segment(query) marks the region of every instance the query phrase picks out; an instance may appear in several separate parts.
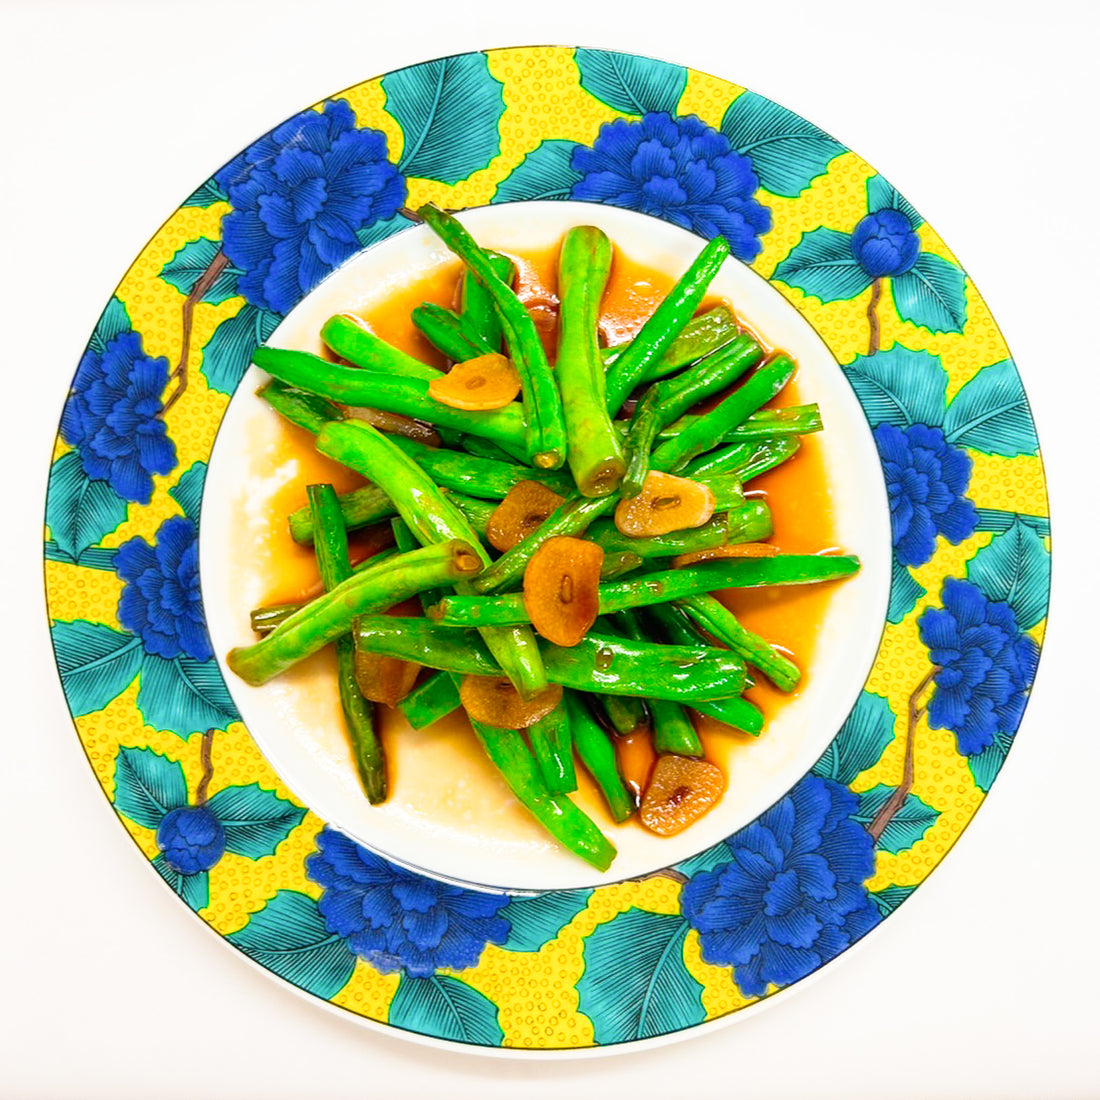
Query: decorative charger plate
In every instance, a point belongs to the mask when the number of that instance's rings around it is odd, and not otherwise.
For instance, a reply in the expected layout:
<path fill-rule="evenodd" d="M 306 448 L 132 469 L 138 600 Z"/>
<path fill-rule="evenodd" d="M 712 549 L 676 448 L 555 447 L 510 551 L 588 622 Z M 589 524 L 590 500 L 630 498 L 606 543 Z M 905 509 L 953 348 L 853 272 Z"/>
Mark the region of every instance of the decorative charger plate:
<path fill-rule="evenodd" d="M 891 914 L 939 863 L 979 807 L 1012 744 L 1036 670 L 1049 593 L 1049 526 L 1037 437 L 1017 371 L 985 304 L 950 252 L 909 202 L 860 158 L 806 120 L 747 89 L 675 64 L 601 50 L 543 47 L 464 54 L 412 66 L 357 85 L 283 122 L 202 184 L 152 237 L 107 304 L 79 364 L 59 428 L 46 501 L 45 576 L 54 649 L 69 707 L 94 772 L 128 832 L 170 887 L 217 933 L 270 972 L 340 1009 L 398 1032 L 480 1048 L 581 1049 L 682 1034 L 751 1006 L 815 972 Z M 662 219 L 705 238 L 725 234 L 735 256 L 784 295 L 825 342 L 862 406 L 881 460 L 892 529 L 892 580 L 877 658 L 851 712 L 815 765 L 759 817 L 708 849 L 642 878 L 530 895 L 477 891 L 391 864 L 324 823 L 283 784 L 245 729 L 213 652 L 200 596 L 198 534 L 207 462 L 222 418 L 254 350 L 325 276 L 358 253 L 410 226 L 409 210 L 429 200 L 453 210 L 548 198 L 610 204 Z"/>

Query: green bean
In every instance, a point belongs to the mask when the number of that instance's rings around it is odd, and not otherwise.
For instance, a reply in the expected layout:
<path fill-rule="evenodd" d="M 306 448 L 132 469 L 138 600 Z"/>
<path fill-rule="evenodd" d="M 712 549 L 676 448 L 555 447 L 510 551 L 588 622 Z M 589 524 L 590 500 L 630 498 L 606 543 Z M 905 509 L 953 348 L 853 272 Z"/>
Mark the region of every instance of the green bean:
<path fill-rule="evenodd" d="M 728 306 L 721 304 L 691 318 L 661 357 L 649 366 L 639 380 L 639 384 L 653 381 L 675 372 L 723 346 L 738 335 L 740 331 L 735 316 Z M 601 349 L 601 356 L 607 368 L 630 346 L 628 342 Z"/>
<path fill-rule="evenodd" d="M 356 676 L 355 644 L 351 633 L 345 633 L 335 639 L 338 690 L 353 758 L 362 788 L 370 804 L 381 804 L 388 797 L 388 781 L 384 750 L 374 726 L 372 703 L 361 693 Z M 330 591 L 353 575 L 349 557 L 347 538 L 333 486 L 326 484 L 307 486 L 307 494 L 318 534 L 314 546 L 322 583 L 326 591 Z"/>
<path fill-rule="evenodd" d="M 784 436 L 763 438 L 752 442 L 735 443 L 700 456 L 689 463 L 684 475 L 692 478 L 705 474 L 727 473 L 745 482 L 783 463 L 798 451 L 800 444 L 797 437 Z"/>
<path fill-rule="evenodd" d="M 729 520 L 726 514 L 718 514 L 699 527 L 658 536 L 642 537 L 628 536 L 619 531 L 612 520 L 598 520 L 589 527 L 585 537 L 605 548 L 605 555 L 627 551 L 644 559 L 674 556 L 683 553 L 725 545 L 729 540 Z"/>
<path fill-rule="evenodd" d="M 680 755 L 698 757 L 703 755 L 702 744 L 683 705 L 669 699 L 651 699 L 649 706 L 652 723 L 652 733 L 653 747 L 658 754 L 673 753 Z M 637 616 L 631 612 L 624 611 L 614 617 L 614 623 L 627 637 L 640 642 L 648 640 L 648 636 Z"/>
<path fill-rule="evenodd" d="M 543 658 L 549 682 L 592 693 L 636 696 L 644 699 L 671 698 L 694 705 L 694 700 L 722 699 L 739 693 L 745 681 L 745 664 L 737 654 L 710 646 L 677 646 L 657 645 L 591 633 L 574 647 L 543 646 Z M 363 614 L 356 619 L 355 630 L 361 648 L 462 675 L 501 676 L 501 670 L 476 631 L 441 627 L 421 618 Z"/>
<path fill-rule="evenodd" d="M 677 600 L 722 589 L 810 583 L 839 579 L 855 572 L 859 567 L 858 558 L 838 555 L 777 555 L 765 558 L 741 558 L 706 561 L 689 567 L 646 574 L 640 578 L 604 583 L 599 586 L 599 614 L 607 615 L 628 609 Z M 448 596 L 429 611 L 433 620 L 443 626 L 474 627 L 517 625 L 530 621 L 522 592 L 504 595 L 488 596 Z"/>
<path fill-rule="evenodd" d="M 745 382 L 711 410 L 701 416 L 677 436 L 662 444 L 652 453 L 650 467 L 656 470 L 678 472 L 695 456 L 711 448 L 781 390 L 795 373 L 795 363 L 788 356 L 780 355 L 757 368 Z"/>
<path fill-rule="evenodd" d="M 462 259 L 494 303 L 511 359 L 521 380 L 524 419 L 526 424 L 527 455 L 534 466 L 555 469 L 565 463 L 567 442 L 561 398 L 532 317 L 511 288 L 498 277 L 489 258 L 458 220 L 431 204 L 420 207 L 418 213 L 449 249 Z"/>
<path fill-rule="evenodd" d="M 401 437 L 392 437 L 391 442 L 419 465 L 424 472 L 440 487 L 455 490 L 469 497 L 486 498 L 499 501 L 520 481 L 535 480 L 560 493 L 569 492 L 570 484 L 566 475 L 553 471 L 535 470 L 512 463 L 483 458 L 445 448 L 435 448 Z M 367 457 L 374 452 L 370 447 L 362 458 L 357 455 L 353 445 L 349 443 L 343 463 L 365 476 L 369 476 Z"/>
<path fill-rule="evenodd" d="M 743 626 L 726 606 L 712 596 L 701 594 L 683 599 L 682 604 L 691 618 L 710 634 L 755 667 L 782 691 L 789 692 L 796 688 L 801 678 L 800 670 L 793 662 L 762 638 Z"/>
<path fill-rule="evenodd" d="M 512 463 L 518 460 L 522 463 L 527 462 L 524 455 L 510 453 L 490 440 L 474 435 L 466 435 L 461 438 L 460 445 L 466 452 L 477 457 L 492 459 L 498 461 Z M 525 467 L 530 470 L 530 466 Z"/>
<path fill-rule="evenodd" d="M 492 295 L 478 283 L 468 268 L 462 271 L 459 287 L 460 309 L 460 324 L 463 331 L 470 339 L 479 341 L 491 352 L 500 352 L 503 335 L 494 307 Z M 510 287 L 514 278 L 514 265 L 510 258 L 499 253 L 486 251 L 490 265 L 501 282 Z"/>
<path fill-rule="evenodd" d="M 604 368 L 599 354 L 598 327 L 601 300 L 609 278 L 612 259 L 612 243 L 599 228 L 582 225 L 566 232 L 560 249 L 558 269 L 558 291 L 560 302 L 556 377 L 560 389 L 568 441 L 568 463 L 578 490 L 587 497 L 602 497 L 617 489 L 625 469 L 624 454 L 606 409 Z"/>
<path fill-rule="evenodd" d="M 613 415 L 617 413 L 628 395 L 686 326 L 702 300 L 707 288 L 729 253 L 727 241 L 719 236 L 709 241 L 642 327 L 626 349 L 614 361 L 607 373 L 606 390 L 608 411 Z"/>
<path fill-rule="evenodd" d="M 250 613 L 250 626 L 253 631 L 262 636 L 270 633 L 279 625 L 304 606 L 309 601 L 302 601 L 262 606 L 254 609 Z M 352 568 L 354 574 L 373 567 L 390 558 L 395 557 L 399 550 L 391 547 L 379 551 L 355 564 Z M 430 602 L 438 602 L 438 597 Z M 415 545 L 409 549 L 416 549 Z"/>
<path fill-rule="evenodd" d="M 337 496 L 347 531 L 357 530 L 396 515 L 396 509 L 386 492 L 373 485 L 367 485 Z M 496 506 L 450 490 L 447 495 L 461 510 L 479 537 L 484 536 L 489 517 Z M 290 514 L 288 521 L 290 533 L 295 542 L 306 545 L 313 540 L 313 526 L 307 505 Z"/>
<path fill-rule="evenodd" d="M 627 431 L 626 446 L 629 462 L 623 485 L 623 496 L 634 496 L 640 492 L 649 468 L 650 452 L 659 431 L 704 399 L 725 389 L 763 357 L 763 351 L 751 336 L 742 335 L 681 373 L 651 386 L 638 405 Z"/>
<path fill-rule="evenodd" d="M 567 498 L 537 529 L 501 556 L 478 577 L 474 590 L 481 593 L 488 593 L 517 582 L 522 576 L 527 564 L 537 549 L 552 537 L 580 535 L 595 518 L 614 507 L 617 498 L 613 496 L 598 498 L 587 498 L 575 492 Z"/>
<path fill-rule="evenodd" d="M 288 385 L 273 378 L 257 390 L 257 396 L 261 398 L 286 420 L 314 434 L 328 421 L 344 418 L 345 412 L 341 407 L 326 399 Z"/>
<path fill-rule="evenodd" d="M 739 695 L 725 699 L 693 702 L 692 708 L 725 724 L 757 737 L 762 732 L 764 721 L 763 714 L 747 700 Z M 700 644 L 701 636 L 681 607 L 674 604 L 660 604 L 646 608 L 644 615 L 657 625 L 669 642 L 682 645 Z M 746 677 L 746 686 L 751 686 L 750 679 Z"/>
<path fill-rule="evenodd" d="M 567 794 L 575 790 L 577 785 L 572 748 L 573 743 L 569 715 L 563 703 L 559 703 L 551 712 L 527 728 L 528 741 L 543 777 L 550 791 L 555 794 Z"/>
<path fill-rule="evenodd" d="M 431 303 L 424 303 L 412 310 L 411 318 L 416 327 L 433 346 L 452 361 L 461 362 L 487 354 L 496 349 L 465 330 L 460 319 L 453 311 Z"/>
<path fill-rule="evenodd" d="M 599 699 L 608 721 L 615 732 L 621 735 L 629 734 L 646 723 L 646 707 L 641 699 L 629 696 L 601 695 Z"/>
<path fill-rule="evenodd" d="M 818 404 L 812 404 L 774 409 L 762 409 L 748 417 L 740 426 L 726 433 L 723 437 L 724 443 L 750 443 L 757 440 L 775 437 L 786 437 L 816 433 L 822 430 L 823 424 Z M 671 422 L 661 430 L 658 438 L 662 441 L 673 438 L 692 426 L 699 417 L 695 414 L 686 414 Z"/>
<path fill-rule="evenodd" d="M 253 685 L 264 683 L 348 631 L 357 616 L 389 607 L 426 588 L 469 575 L 480 567 L 480 558 L 469 540 L 452 539 L 410 554 L 398 555 L 353 575 L 328 592 L 305 605 L 257 643 L 232 649 L 227 658 L 228 666 L 246 682 Z"/>
<path fill-rule="evenodd" d="M 430 398 L 426 379 L 390 376 L 378 371 L 334 364 L 309 353 L 260 346 L 253 354 L 253 363 L 275 377 L 293 386 L 349 406 L 374 408 L 416 418 L 446 428 L 491 439 L 507 449 L 524 445 L 523 415 L 518 403 L 488 411 L 470 411 L 455 409 Z"/>
<path fill-rule="evenodd" d="M 355 317 L 345 314 L 339 314 L 326 321 L 321 330 L 321 338 L 330 349 L 343 359 L 358 367 L 392 376 L 429 381 L 440 376 L 440 370 L 422 362 L 401 351 L 369 330 Z"/>
<path fill-rule="evenodd" d="M 604 561 L 600 574 L 600 578 L 605 581 L 612 580 L 636 569 L 644 564 L 645 559 L 632 551 L 616 551 L 611 553 L 605 553 Z"/>
<path fill-rule="evenodd" d="M 621 824 L 636 811 L 635 799 L 623 781 L 615 748 L 608 735 L 595 720 L 580 693 L 566 692 L 563 701 L 568 714 L 575 748 L 582 762 L 598 786 L 614 821 Z"/>
<path fill-rule="evenodd" d="M 566 796 L 553 794 L 543 778 L 535 761 L 518 731 L 497 729 L 472 721 L 473 730 L 489 758 L 498 769 L 515 796 L 542 825 L 565 847 L 601 871 L 607 870 L 616 855 L 616 849 L 591 820 Z"/>
<path fill-rule="evenodd" d="M 413 729 L 422 729 L 459 709 L 462 705 L 457 688 L 451 675 L 441 671 L 435 671 L 415 687 L 397 706 Z"/>
<path fill-rule="evenodd" d="M 443 494 L 421 467 L 385 436 L 363 423 L 346 421 L 327 424 L 318 436 L 317 447 L 323 453 L 342 462 L 351 457 L 364 463 L 364 472 L 390 496 L 399 514 L 420 542 L 428 544 L 458 537 L 470 544 L 483 567 L 490 565 L 490 560 L 462 512 Z M 523 697 L 527 697 L 543 689 L 546 681 L 537 643 L 529 627 L 503 629 L 487 628 L 482 636 L 506 674 Z M 459 593 L 471 592 L 465 580 L 455 586 Z"/>

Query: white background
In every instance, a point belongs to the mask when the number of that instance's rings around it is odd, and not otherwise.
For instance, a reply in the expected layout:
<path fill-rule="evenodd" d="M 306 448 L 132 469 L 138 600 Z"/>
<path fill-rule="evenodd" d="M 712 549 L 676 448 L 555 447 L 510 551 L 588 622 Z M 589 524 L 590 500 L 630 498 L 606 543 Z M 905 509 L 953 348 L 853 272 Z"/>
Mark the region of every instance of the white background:
<path fill-rule="evenodd" d="M 4 750 L 0 762 L 0 822 L 4 859 L 0 922 L 0 1095 L 19 1097 L 415 1096 L 434 1089 L 453 1097 L 684 1093 L 750 1096 L 1098 1097 L 1100 943 L 1095 796 L 1100 740 L 1095 706 L 1097 585 L 1097 279 L 1096 6 L 1070 0 L 861 4 L 851 10 L 835 2 L 630 4 L 627 16 L 585 0 L 521 3 L 404 4 L 377 0 L 244 3 L 6 2 L 0 3 L 4 117 L 0 299 L 4 401 Z M 462 50 L 543 42 L 600 46 L 654 55 L 737 81 L 801 112 L 858 151 L 910 198 L 950 245 L 991 306 L 1017 361 L 1034 408 L 1051 490 L 1055 540 L 1054 601 L 1038 681 L 1015 748 L 979 816 L 932 879 L 857 949 L 759 1014 L 666 1047 L 582 1061 L 501 1061 L 417 1047 L 323 1010 L 244 962 L 172 896 L 125 836 L 83 758 L 51 664 L 41 583 L 41 519 L 51 444 L 70 377 L 103 303 L 145 241 L 190 190 L 261 132 L 322 96 L 395 67 Z"/>

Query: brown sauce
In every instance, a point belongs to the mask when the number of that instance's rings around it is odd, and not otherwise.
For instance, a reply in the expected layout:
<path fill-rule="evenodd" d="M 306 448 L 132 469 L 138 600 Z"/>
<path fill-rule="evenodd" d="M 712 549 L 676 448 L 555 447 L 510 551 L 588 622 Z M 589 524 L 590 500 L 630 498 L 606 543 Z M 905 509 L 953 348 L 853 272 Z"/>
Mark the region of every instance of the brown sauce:
<path fill-rule="evenodd" d="M 312 548 L 297 546 L 289 535 L 284 517 L 305 503 L 307 484 L 328 481 L 341 493 L 364 483 L 361 477 L 316 453 L 309 433 L 283 423 L 275 461 L 297 459 L 298 474 L 275 493 L 268 528 L 255 552 L 256 568 L 262 571 L 270 604 L 300 600 L 317 592 L 317 573 Z M 785 552 L 814 553 L 834 547 L 833 515 L 819 440 L 809 435 L 794 458 L 750 483 L 750 495 L 764 497 L 772 510 L 774 533 L 770 540 Z M 834 586 L 826 584 L 729 591 L 721 596 L 746 627 L 787 652 L 803 671 L 803 688 L 809 678 L 817 638 Z M 362 320 L 380 337 L 425 362 L 443 366 L 446 360 L 420 335 L 409 315 L 424 301 L 453 307 L 460 266 L 448 263 L 394 291 L 385 302 L 362 315 Z M 615 344 L 631 338 L 672 286 L 675 279 L 616 254 L 601 310 L 601 333 L 606 343 Z M 557 305 L 556 249 L 514 258 L 518 269 L 517 292 L 533 315 L 549 355 L 553 356 Z M 699 715 L 695 719 L 708 758 L 724 767 L 733 752 L 750 751 L 754 738 Z M 645 731 L 617 740 L 624 779 L 640 792 L 655 758 Z M 315 691 L 328 679 L 335 694 L 335 660 L 324 651 L 285 674 L 299 680 L 304 690 Z M 784 695 L 759 675 L 746 696 L 765 713 L 765 725 L 798 692 Z M 397 785 L 400 753 L 394 734 L 402 721 L 400 713 L 384 711 L 380 726 L 387 745 L 391 790 Z M 579 766 L 578 804 L 593 811 L 599 823 L 609 824 L 592 781 Z M 462 739 L 473 753 L 481 752 L 465 721 L 454 716 L 433 727 L 443 736 Z M 796 405 L 813 398 L 800 393 L 796 376 L 771 407 Z M 354 534 L 351 539 L 353 560 L 378 548 Z M 716 299 L 704 302 L 704 309 L 719 303 Z"/>

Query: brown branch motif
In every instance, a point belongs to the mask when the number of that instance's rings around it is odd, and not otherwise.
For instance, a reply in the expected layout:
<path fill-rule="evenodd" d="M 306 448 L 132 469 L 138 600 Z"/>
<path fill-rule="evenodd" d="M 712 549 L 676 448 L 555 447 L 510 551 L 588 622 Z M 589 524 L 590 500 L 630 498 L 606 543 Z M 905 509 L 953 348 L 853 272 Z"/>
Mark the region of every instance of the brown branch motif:
<path fill-rule="evenodd" d="M 195 805 L 200 806 L 204 804 L 208 797 L 209 787 L 213 777 L 213 764 L 212 755 L 213 741 L 217 730 L 212 728 L 205 731 L 200 748 L 200 756 L 203 772 L 196 790 Z"/>
<path fill-rule="evenodd" d="M 194 309 L 214 284 L 229 263 L 229 258 L 220 249 L 214 256 L 206 269 L 195 283 L 183 304 L 182 311 L 182 331 L 181 352 L 179 362 L 169 377 L 169 382 L 175 380 L 176 386 L 165 402 L 159 415 L 163 418 L 184 393 L 188 383 L 188 367 L 191 345 Z"/>
<path fill-rule="evenodd" d="M 871 295 L 866 314 L 869 326 L 869 332 L 868 355 L 873 355 L 877 353 L 880 347 L 881 337 L 881 329 L 877 309 L 881 298 L 883 281 L 882 277 L 876 277 L 871 284 Z"/>
<path fill-rule="evenodd" d="M 916 728 L 927 709 L 927 695 L 934 677 L 940 670 L 939 666 L 934 666 L 911 693 L 908 703 L 907 725 L 905 738 L 903 772 L 902 782 L 882 807 L 868 826 L 867 830 L 876 844 L 893 818 L 903 805 L 912 788 L 914 780 L 914 745 Z"/>

